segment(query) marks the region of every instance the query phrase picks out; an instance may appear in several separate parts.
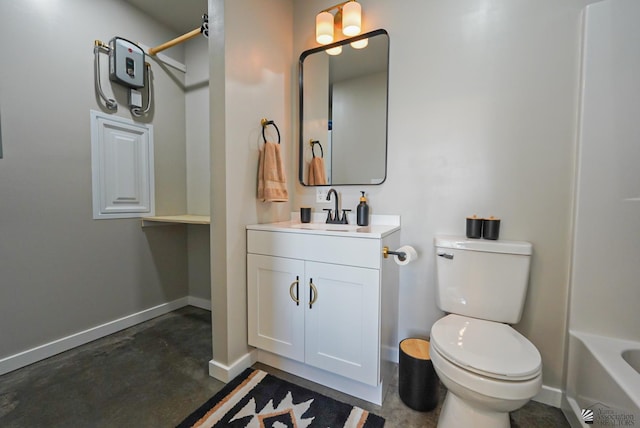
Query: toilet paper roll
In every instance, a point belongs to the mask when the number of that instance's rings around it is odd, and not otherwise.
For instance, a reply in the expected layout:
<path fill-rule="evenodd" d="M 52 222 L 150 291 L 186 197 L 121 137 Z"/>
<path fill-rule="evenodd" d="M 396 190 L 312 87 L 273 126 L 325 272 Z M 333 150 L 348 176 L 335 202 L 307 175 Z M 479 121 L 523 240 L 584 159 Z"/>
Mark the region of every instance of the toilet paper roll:
<path fill-rule="evenodd" d="M 394 259 L 395 263 L 402 266 L 408 264 L 416 259 L 417 259 L 418 255 L 415 249 L 412 246 L 406 245 L 399 248 L 394 252 L 405 253 L 404 261 L 399 259 L 401 258 L 397 255 L 394 255 Z"/>

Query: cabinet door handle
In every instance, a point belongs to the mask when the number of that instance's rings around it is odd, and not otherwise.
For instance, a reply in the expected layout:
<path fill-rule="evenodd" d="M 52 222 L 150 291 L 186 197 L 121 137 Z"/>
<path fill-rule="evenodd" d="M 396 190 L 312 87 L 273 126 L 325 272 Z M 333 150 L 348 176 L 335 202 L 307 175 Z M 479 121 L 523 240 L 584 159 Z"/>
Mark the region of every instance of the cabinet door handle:
<path fill-rule="evenodd" d="M 309 308 L 312 309 L 312 305 L 317 301 L 318 293 L 318 291 L 314 284 L 313 283 L 311 278 L 309 283 L 310 285 L 310 289 L 311 299 L 309 303 Z"/>
<path fill-rule="evenodd" d="M 290 296 L 297 306 L 299 305 L 299 277 L 297 276 L 295 281 L 291 283 L 289 290 Z M 295 287 L 295 295 L 294 297 L 293 291 L 294 285 Z"/>

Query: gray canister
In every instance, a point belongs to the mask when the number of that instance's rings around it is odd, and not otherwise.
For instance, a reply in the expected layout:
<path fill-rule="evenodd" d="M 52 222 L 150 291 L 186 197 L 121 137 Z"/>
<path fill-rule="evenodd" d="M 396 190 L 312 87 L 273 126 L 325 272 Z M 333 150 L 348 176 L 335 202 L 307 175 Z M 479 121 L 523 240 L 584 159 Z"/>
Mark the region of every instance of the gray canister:
<path fill-rule="evenodd" d="M 493 217 L 489 217 L 491 218 L 483 220 L 482 235 L 484 239 L 492 240 L 496 240 L 499 238 L 500 224 L 500 220 Z"/>
<path fill-rule="evenodd" d="M 473 217 L 467 217 L 466 222 L 466 238 L 478 239 L 482 237 L 483 218 L 478 218 L 474 215 Z"/>

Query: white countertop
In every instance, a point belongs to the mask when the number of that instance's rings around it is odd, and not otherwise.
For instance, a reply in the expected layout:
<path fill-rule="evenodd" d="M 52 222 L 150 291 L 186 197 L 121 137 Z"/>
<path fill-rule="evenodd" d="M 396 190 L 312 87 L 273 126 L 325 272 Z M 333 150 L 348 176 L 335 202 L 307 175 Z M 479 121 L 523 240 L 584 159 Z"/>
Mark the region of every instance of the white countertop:
<path fill-rule="evenodd" d="M 246 226 L 247 230 L 255 230 L 290 233 L 295 233 L 315 235 L 324 235 L 343 236 L 380 239 L 400 229 L 400 216 L 392 215 L 371 215 L 369 226 L 359 226 L 354 222 L 346 225 L 340 224 L 328 224 L 320 220 L 324 218 L 322 213 L 314 213 L 311 223 L 300 223 L 298 213 L 292 213 L 292 219 L 287 221 L 252 225 Z"/>

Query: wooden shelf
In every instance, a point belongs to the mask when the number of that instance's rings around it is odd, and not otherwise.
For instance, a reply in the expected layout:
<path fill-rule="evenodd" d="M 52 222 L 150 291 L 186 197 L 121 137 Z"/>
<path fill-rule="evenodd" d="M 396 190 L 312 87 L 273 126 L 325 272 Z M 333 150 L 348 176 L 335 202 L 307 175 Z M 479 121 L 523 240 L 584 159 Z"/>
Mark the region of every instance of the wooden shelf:
<path fill-rule="evenodd" d="M 189 224 L 210 225 L 210 216 L 196 215 L 185 214 L 183 215 L 155 216 L 151 217 L 142 217 L 142 227 L 147 227 L 164 226 L 180 224 Z"/>

